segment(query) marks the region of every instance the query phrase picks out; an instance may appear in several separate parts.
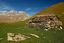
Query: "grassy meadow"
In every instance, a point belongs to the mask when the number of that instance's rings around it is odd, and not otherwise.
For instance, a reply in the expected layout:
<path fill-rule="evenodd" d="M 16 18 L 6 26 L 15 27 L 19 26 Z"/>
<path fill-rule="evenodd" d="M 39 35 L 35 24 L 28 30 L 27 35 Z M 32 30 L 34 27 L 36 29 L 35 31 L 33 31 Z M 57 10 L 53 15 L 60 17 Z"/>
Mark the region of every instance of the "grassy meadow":
<path fill-rule="evenodd" d="M 33 28 L 29 28 L 25 26 L 25 22 L 16 22 L 18 23 L 13 23 L 9 24 L 1 23 L 0 26 L 0 38 L 3 38 L 1 39 L 0 39 L 0 43 L 64 43 L 64 29 L 60 30 L 52 30 L 46 31 L 43 29 L 37 28 L 39 29 Z M 8 32 L 15 33 L 20 33 L 28 36 L 32 38 L 22 41 L 19 42 L 7 41 L 7 33 L 10 33 Z M 36 34 L 41 38 L 37 38 L 30 35 L 31 33 Z"/>

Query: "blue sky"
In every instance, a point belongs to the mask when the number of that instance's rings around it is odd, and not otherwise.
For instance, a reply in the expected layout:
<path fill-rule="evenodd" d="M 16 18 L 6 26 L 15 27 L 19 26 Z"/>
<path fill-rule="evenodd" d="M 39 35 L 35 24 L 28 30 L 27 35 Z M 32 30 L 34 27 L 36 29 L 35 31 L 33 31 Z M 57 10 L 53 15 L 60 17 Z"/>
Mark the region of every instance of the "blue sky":
<path fill-rule="evenodd" d="M 47 8 L 52 5 L 62 2 L 64 2 L 64 0 L 0 0 L 0 11 L 7 10 L 14 10 L 21 11 L 25 11 L 30 15 L 32 15 L 46 8 Z"/>

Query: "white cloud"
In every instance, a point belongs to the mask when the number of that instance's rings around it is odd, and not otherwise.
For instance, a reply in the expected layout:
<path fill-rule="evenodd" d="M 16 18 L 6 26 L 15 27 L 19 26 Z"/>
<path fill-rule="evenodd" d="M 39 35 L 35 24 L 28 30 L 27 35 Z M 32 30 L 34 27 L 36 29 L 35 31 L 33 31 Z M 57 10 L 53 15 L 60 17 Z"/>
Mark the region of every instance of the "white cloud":
<path fill-rule="evenodd" d="M 31 8 L 27 8 L 26 11 L 32 10 L 31 9 Z"/>

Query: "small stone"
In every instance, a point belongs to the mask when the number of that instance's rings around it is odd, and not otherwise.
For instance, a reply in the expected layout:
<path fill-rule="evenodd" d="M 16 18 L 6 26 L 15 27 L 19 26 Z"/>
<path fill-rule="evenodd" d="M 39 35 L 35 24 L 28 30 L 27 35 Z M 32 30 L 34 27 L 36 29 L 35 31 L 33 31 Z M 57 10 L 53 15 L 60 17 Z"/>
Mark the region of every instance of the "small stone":
<path fill-rule="evenodd" d="M 60 29 L 64 29 L 61 27 L 60 25 Z"/>
<path fill-rule="evenodd" d="M 48 31 L 48 29 L 45 29 L 43 30 Z"/>
<path fill-rule="evenodd" d="M 34 34 L 29 34 L 37 38 L 40 38 L 38 35 Z"/>

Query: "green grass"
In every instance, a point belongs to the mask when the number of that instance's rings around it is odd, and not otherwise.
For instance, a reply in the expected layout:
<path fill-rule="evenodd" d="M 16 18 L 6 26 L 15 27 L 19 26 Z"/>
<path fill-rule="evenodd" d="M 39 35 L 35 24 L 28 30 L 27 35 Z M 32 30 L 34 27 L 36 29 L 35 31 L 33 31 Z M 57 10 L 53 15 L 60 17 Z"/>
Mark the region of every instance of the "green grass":
<path fill-rule="evenodd" d="M 64 29 L 62 30 L 58 30 L 54 31 L 54 30 L 45 31 L 42 29 L 30 28 L 26 27 L 24 23 L 26 22 L 17 22 L 19 23 L 6 24 L 2 23 L 1 25 L 0 23 L 0 38 L 4 38 L 1 40 L 0 39 L 0 43 L 64 43 Z M 7 35 L 6 34 L 10 32 L 15 33 L 20 33 L 28 36 L 32 38 L 22 41 L 18 42 L 11 42 L 7 41 Z M 32 36 L 29 35 L 32 33 L 36 34 L 41 38 L 36 38 Z M 25 27 L 24 28 L 24 26 L 25 26 Z"/>

